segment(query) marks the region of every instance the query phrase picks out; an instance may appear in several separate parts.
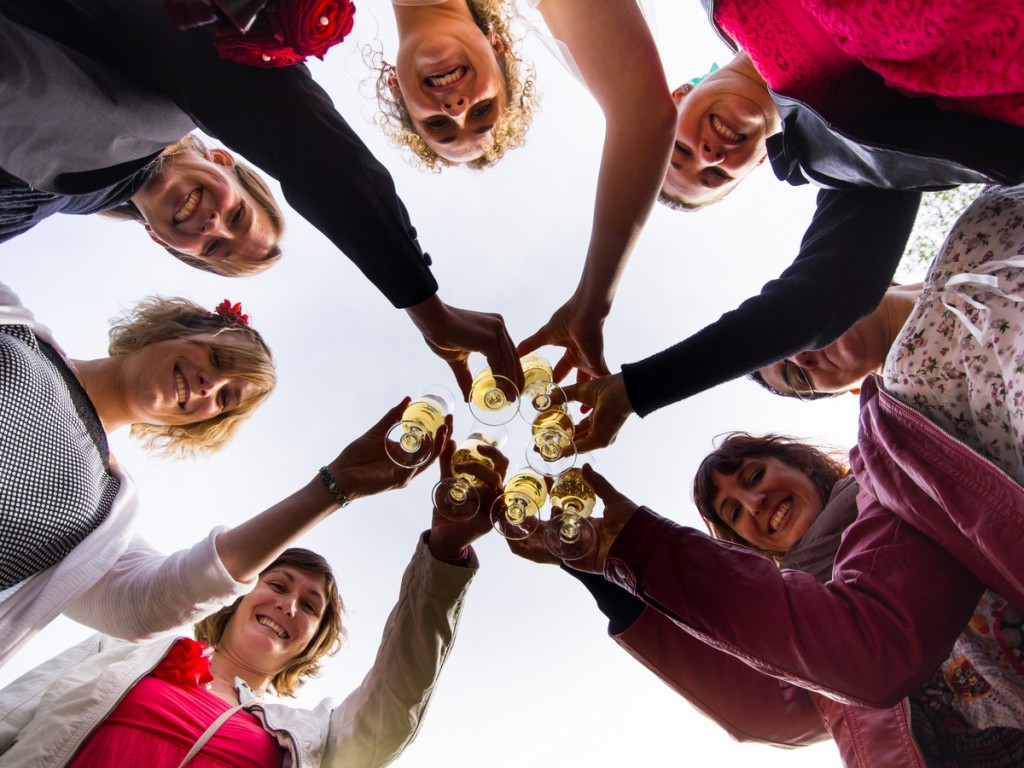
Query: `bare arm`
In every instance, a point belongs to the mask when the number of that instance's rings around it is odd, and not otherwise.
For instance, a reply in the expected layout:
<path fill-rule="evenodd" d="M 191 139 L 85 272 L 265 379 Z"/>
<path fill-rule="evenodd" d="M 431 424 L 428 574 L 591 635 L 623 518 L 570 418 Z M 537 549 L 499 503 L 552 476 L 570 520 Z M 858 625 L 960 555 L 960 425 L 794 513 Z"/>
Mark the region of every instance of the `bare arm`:
<path fill-rule="evenodd" d="M 573 366 L 591 376 L 608 373 L 604 360 L 601 328 L 613 302 L 618 283 L 636 239 L 653 206 L 665 175 L 674 135 L 675 108 L 652 36 L 636 3 L 617 0 L 544 0 L 539 7 L 551 32 L 568 47 L 586 83 L 604 113 L 606 130 L 599 174 L 591 235 L 584 269 L 574 294 L 537 333 L 520 343 L 521 355 L 548 343 L 567 347 L 566 357 L 557 372 L 563 376 Z"/>

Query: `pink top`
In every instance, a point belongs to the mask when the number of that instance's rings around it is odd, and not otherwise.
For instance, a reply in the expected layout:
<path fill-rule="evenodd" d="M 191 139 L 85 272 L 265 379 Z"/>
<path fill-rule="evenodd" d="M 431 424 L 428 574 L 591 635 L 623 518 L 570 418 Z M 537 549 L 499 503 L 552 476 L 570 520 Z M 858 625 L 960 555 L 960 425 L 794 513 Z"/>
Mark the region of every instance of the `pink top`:
<path fill-rule="evenodd" d="M 1024 126 L 1024 4 L 1018 0 L 903 0 L 897 3 L 874 0 L 722 0 L 716 5 L 715 19 L 751 60 L 774 91 L 800 99 L 830 117 L 859 112 L 863 106 L 882 107 L 893 91 L 908 96 L 930 97 L 941 109 L 971 113 Z"/>
<path fill-rule="evenodd" d="M 144 765 L 150 768 L 177 767 L 194 744 L 216 718 L 229 709 L 230 705 L 203 687 L 193 684 L 178 684 L 161 679 L 154 672 L 138 681 L 125 695 L 119 704 L 93 732 L 70 763 L 71 768 L 110 768 L 131 765 Z M 190 768 L 280 768 L 286 751 L 263 728 L 256 716 L 243 710 L 236 713 L 223 724 L 189 764 Z"/>

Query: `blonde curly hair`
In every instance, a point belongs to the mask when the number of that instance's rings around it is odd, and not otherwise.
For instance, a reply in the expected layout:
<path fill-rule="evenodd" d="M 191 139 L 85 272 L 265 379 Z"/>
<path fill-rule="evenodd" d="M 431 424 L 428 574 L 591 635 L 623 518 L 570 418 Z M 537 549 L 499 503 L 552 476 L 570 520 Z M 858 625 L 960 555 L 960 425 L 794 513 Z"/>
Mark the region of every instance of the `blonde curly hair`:
<path fill-rule="evenodd" d="M 233 316 L 214 313 L 191 301 L 178 297 L 154 297 L 145 298 L 124 315 L 114 320 L 110 332 L 109 355 L 114 356 L 132 354 L 153 343 L 175 339 L 185 339 L 200 334 L 211 334 L 237 342 L 220 344 L 206 340 L 194 342 L 213 350 L 225 363 L 221 370 L 224 374 L 238 377 L 255 385 L 257 393 L 241 402 L 236 408 L 200 422 L 186 425 L 166 425 L 135 423 L 131 425 L 130 435 L 141 442 L 144 448 L 161 456 L 184 457 L 216 452 L 228 443 L 242 423 L 268 398 L 276 383 L 276 373 L 271 352 L 260 334 Z"/>
<path fill-rule="evenodd" d="M 508 50 L 499 55 L 508 103 L 495 125 L 492 140 L 484 143 L 482 155 L 466 163 L 454 163 L 435 152 L 414 128 L 403 99 L 392 91 L 389 81 L 396 73 L 393 65 L 385 61 L 380 51 L 369 52 L 368 64 L 377 72 L 375 87 L 379 109 L 375 121 L 388 139 L 397 149 L 411 152 L 413 164 L 436 173 L 454 165 L 463 165 L 478 170 L 495 166 L 509 150 L 523 146 L 535 110 L 539 107 L 540 97 L 536 90 L 536 73 L 532 64 L 521 59 L 517 50 L 521 37 L 512 33 L 513 16 L 509 0 L 466 0 L 477 26 L 484 35 L 495 34 Z"/>

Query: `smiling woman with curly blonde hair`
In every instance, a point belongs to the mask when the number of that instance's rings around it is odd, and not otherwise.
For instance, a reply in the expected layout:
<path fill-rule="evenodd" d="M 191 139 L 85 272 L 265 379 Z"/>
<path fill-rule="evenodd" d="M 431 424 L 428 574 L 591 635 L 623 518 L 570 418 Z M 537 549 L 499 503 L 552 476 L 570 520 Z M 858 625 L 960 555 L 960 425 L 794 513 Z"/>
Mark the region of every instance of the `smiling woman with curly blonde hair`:
<path fill-rule="evenodd" d="M 521 36 L 515 33 L 513 8 L 501 0 L 418 3 L 402 0 L 393 4 L 401 38 L 397 66 L 386 62 L 380 54 L 373 54 L 373 66 L 377 71 L 376 90 L 380 111 L 375 120 L 395 146 L 409 150 L 421 166 L 434 172 L 459 163 L 478 170 L 495 165 L 508 150 L 522 146 L 538 102 L 533 64 L 523 61 L 518 52 Z M 455 41 L 459 51 L 441 49 L 438 37 L 444 35 Z M 461 56 L 465 63 L 455 62 Z"/>

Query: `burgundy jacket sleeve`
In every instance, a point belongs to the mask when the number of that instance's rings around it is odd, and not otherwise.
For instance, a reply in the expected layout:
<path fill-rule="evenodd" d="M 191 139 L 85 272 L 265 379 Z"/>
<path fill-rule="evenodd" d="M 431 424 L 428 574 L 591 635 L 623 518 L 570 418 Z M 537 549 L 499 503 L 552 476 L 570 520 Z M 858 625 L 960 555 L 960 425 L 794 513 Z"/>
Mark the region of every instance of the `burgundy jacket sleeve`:
<path fill-rule="evenodd" d="M 778 569 L 772 561 L 751 550 L 715 540 L 692 529 L 681 527 L 641 507 L 617 537 L 605 562 L 605 577 L 623 586 L 697 638 L 774 677 L 846 702 L 886 708 L 923 683 L 933 673 L 970 617 L 983 586 L 947 552 L 875 502 L 862 498 L 860 516 L 848 530 L 837 556 L 834 579 L 824 586 L 806 573 Z"/>
<path fill-rule="evenodd" d="M 682 629 L 659 611 L 648 607 L 628 629 L 613 637 L 625 650 L 738 741 L 753 741 L 785 746 L 803 746 L 829 738 L 812 695 L 800 688 L 758 671 L 734 656 L 708 645 Z"/>

